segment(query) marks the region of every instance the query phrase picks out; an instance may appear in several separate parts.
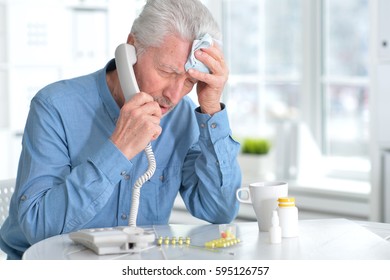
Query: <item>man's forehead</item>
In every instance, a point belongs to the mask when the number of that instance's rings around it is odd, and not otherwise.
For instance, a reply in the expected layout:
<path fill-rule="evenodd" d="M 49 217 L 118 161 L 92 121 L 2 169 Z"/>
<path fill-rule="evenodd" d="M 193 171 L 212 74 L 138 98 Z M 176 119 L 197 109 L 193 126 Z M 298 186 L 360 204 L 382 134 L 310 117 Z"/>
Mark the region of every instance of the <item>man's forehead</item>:
<path fill-rule="evenodd" d="M 155 60 L 162 66 L 167 67 L 179 73 L 185 73 L 185 64 L 188 58 L 189 54 L 191 50 L 192 43 L 188 41 L 184 40 L 172 35 L 173 36 L 167 36 L 164 41 L 162 45 L 159 47 L 154 48 L 154 52 Z"/>
<path fill-rule="evenodd" d="M 156 52 L 154 56 L 154 61 L 156 62 L 158 66 L 163 68 L 174 72 L 178 74 L 182 74 L 186 72 L 184 67 L 186 60 L 180 59 L 176 56 L 174 54 L 170 55 L 166 53 L 162 52 Z"/>
<path fill-rule="evenodd" d="M 181 74 L 185 73 L 184 67 L 181 67 L 184 69 L 180 70 L 179 68 L 172 65 L 163 63 L 159 63 L 159 66 L 164 69 L 174 72 L 177 74 Z"/>

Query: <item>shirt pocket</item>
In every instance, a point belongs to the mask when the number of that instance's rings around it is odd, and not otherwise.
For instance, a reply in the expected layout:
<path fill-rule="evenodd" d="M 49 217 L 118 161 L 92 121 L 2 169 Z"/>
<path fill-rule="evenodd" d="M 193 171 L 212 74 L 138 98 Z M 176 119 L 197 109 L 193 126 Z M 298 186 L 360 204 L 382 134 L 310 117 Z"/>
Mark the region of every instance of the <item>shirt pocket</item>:
<path fill-rule="evenodd" d="M 181 166 L 170 166 L 163 169 L 161 175 L 159 179 L 161 183 L 159 190 L 159 199 L 160 205 L 165 206 L 166 203 L 170 210 L 171 210 L 173 206 L 174 201 L 179 191 L 181 185 L 182 177 L 181 170 Z"/>
<path fill-rule="evenodd" d="M 155 173 L 141 189 L 141 200 L 139 214 L 144 218 L 142 219 L 150 224 L 167 224 L 173 205 L 181 184 L 181 166 L 168 166 L 161 168 L 156 168 Z"/>

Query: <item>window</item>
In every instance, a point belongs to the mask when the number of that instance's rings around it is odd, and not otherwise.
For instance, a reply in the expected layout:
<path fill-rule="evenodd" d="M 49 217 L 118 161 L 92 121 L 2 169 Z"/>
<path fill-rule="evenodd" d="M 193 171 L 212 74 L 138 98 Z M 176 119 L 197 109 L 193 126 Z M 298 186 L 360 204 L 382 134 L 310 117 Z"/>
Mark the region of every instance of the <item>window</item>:
<path fill-rule="evenodd" d="M 323 38 L 324 58 L 322 80 L 324 111 L 324 154 L 328 156 L 331 163 L 337 167 L 336 162 L 342 162 L 344 166 L 343 170 L 350 172 L 355 172 L 355 176 L 361 175 L 368 179 L 369 166 L 368 162 L 369 154 L 369 95 L 368 78 L 369 44 L 369 16 L 368 1 L 362 0 L 350 0 L 344 1 L 328 0 L 323 3 L 324 16 L 323 23 Z"/>
<path fill-rule="evenodd" d="M 370 168 L 368 147 L 369 135 L 368 131 L 369 117 L 368 103 L 369 93 L 368 63 L 369 59 L 369 7 L 367 0 L 349 0 L 345 1 L 329 0 L 219 0 L 222 17 L 221 24 L 224 34 L 224 47 L 231 74 L 223 101 L 228 105 L 232 128 L 238 139 L 245 137 L 262 137 L 271 139 L 273 146 L 271 154 L 274 178 L 283 179 L 313 185 L 318 178 L 334 178 L 363 181 L 361 192 L 366 192 L 369 188 L 368 180 Z"/>
<path fill-rule="evenodd" d="M 269 137 L 275 133 L 276 124 L 285 119 L 294 119 L 299 103 L 299 92 L 301 60 L 301 43 L 300 26 L 301 10 L 297 4 L 300 0 L 274 1 L 262 1 L 250 0 L 244 1 L 232 0 L 223 2 L 224 21 L 223 26 L 227 59 L 230 63 L 231 75 L 226 100 L 228 104 L 235 133 L 240 136 L 258 136 Z M 273 14 L 273 17 L 267 17 L 266 14 Z"/>

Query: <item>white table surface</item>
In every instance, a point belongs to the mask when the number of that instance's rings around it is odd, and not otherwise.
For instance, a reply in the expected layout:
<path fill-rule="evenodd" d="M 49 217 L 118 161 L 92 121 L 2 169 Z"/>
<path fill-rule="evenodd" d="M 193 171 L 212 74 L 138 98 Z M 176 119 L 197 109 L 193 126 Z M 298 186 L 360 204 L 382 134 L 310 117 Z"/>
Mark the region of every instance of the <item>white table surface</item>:
<path fill-rule="evenodd" d="M 299 237 L 293 238 L 283 238 L 282 244 L 270 244 L 268 232 L 259 232 L 257 222 L 241 223 L 235 224 L 237 228 L 237 237 L 241 239 L 242 243 L 227 248 L 219 249 L 205 249 L 204 242 L 219 238 L 219 230 L 218 225 L 186 225 L 180 224 L 152 227 L 157 236 L 191 237 L 191 245 L 169 245 L 155 246 L 139 253 L 128 254 L 98 255 L 81 245 L 74 243 L 67 234 L 52 237 L 32 245 L 25 253 L 22 259 L 29 260 L 35 259 L 42 260 L 51 259 L 62 260 L 66 259 L 73 260 L 83 260 L 134 259 L 218 259 L 243 259 L 252 260 L 256 259 L 279 260 L 291 259 L 300 260 L 336 260 L 345 259 L 349 260 L 390 259 L 390 242 L 384 239 L 390 234 L 390 225 L 386 224 L 363 222 L 356 222 L 344 219 L 322 219 L 318 220 L 299 220 Z"/>

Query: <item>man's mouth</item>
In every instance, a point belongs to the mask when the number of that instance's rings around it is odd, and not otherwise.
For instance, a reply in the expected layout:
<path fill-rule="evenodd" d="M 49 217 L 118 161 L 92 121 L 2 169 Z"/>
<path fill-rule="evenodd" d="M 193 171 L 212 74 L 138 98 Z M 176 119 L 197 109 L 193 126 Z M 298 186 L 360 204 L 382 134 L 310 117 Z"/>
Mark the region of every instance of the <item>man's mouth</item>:
<path fill-rule="evenodd" d="M 168 112 L 169 108 L 167 107 L 161 106 L 160 104 L 161 111 L 163 116 L 166 112 Z"/>
<path fill-rule="evenodd" d="M 166 116 L 167 114 L 173 110 L 174 106 L 169 106 L 165 107 L 160 105 L 162 116 Z"/>
<path fill-rule="evenodd" d="M 158 102 L 161 110 L 162 115 L 164 115 L 171 111 L 174 107 L 174 106 L 168 99 L 161 97 L 163 98 L 155 98 L 155 101 Z"/>

